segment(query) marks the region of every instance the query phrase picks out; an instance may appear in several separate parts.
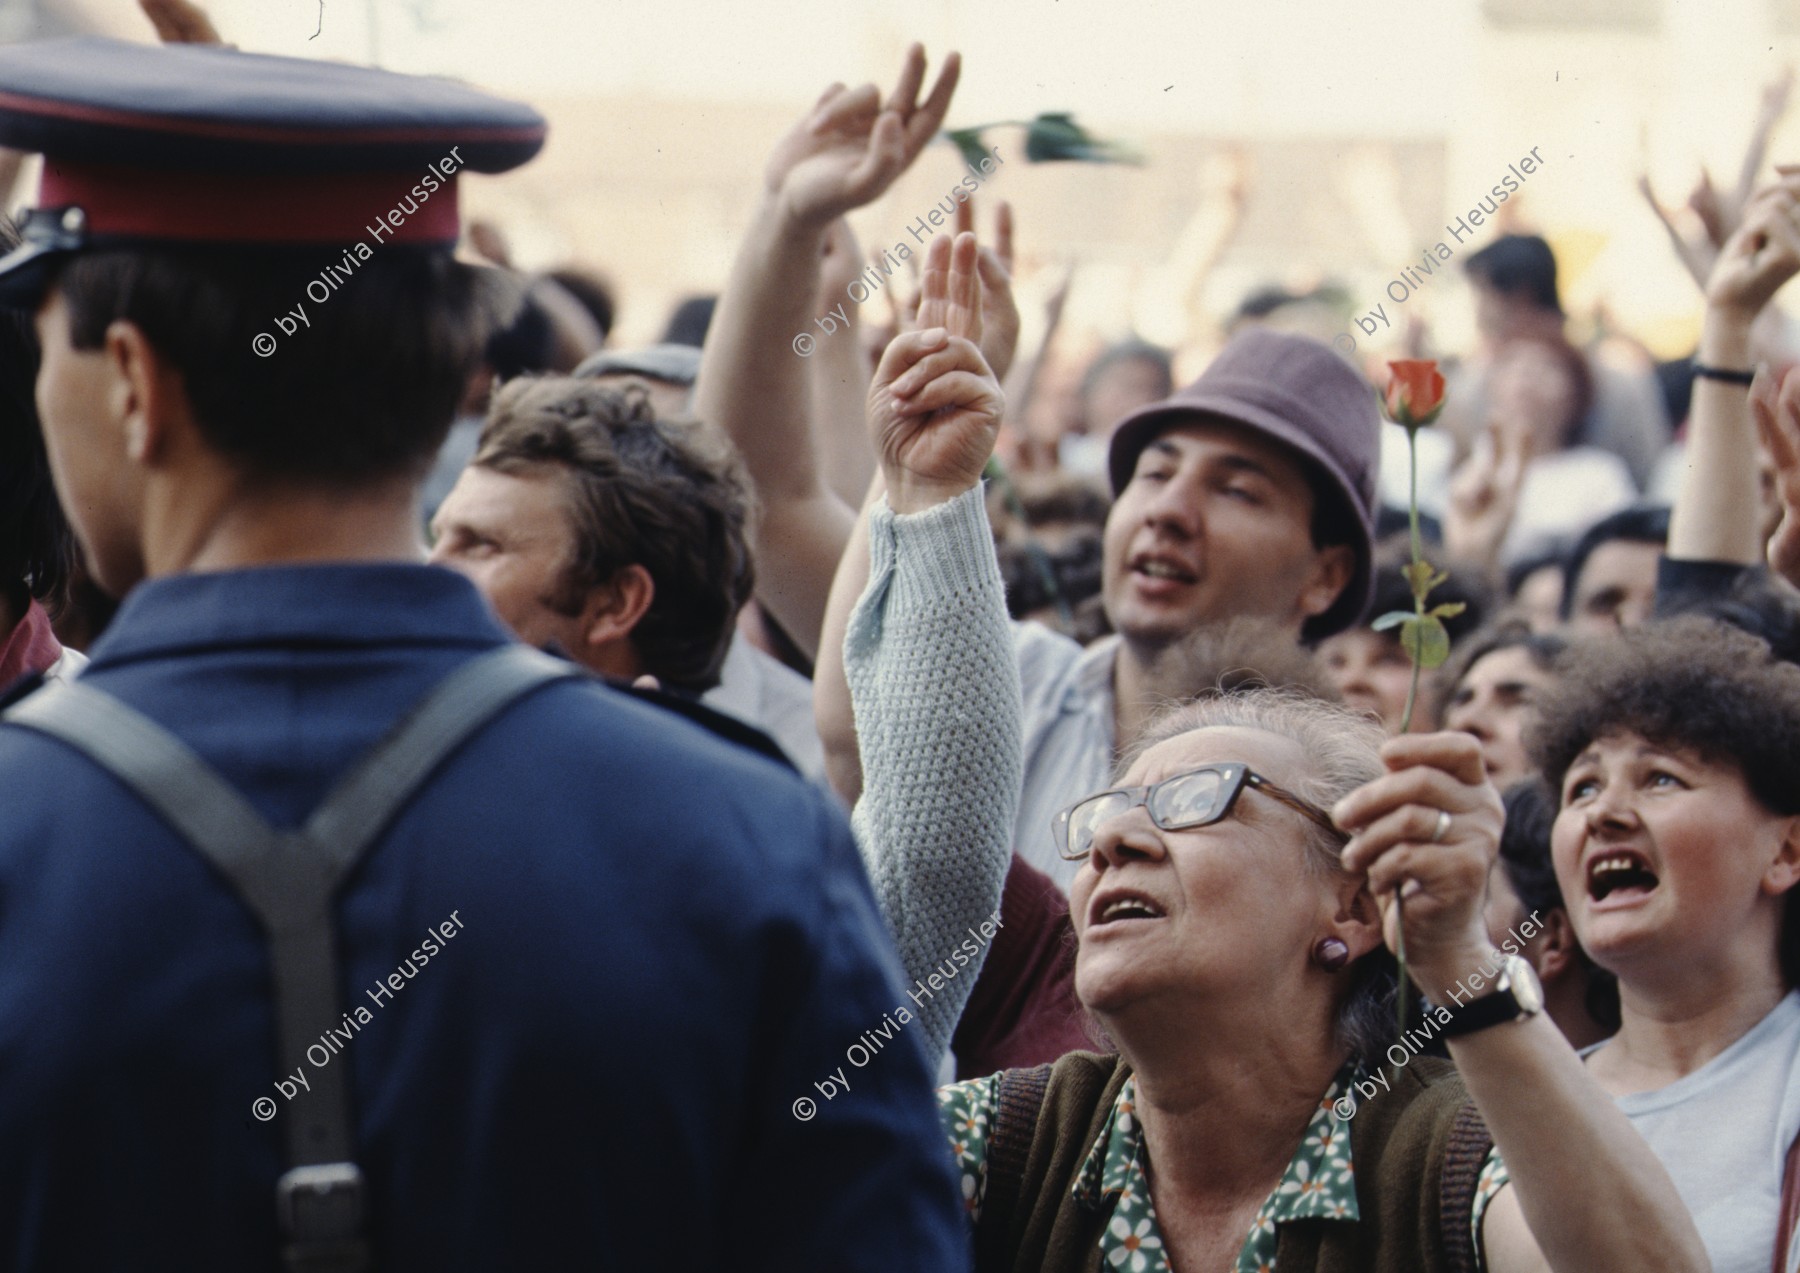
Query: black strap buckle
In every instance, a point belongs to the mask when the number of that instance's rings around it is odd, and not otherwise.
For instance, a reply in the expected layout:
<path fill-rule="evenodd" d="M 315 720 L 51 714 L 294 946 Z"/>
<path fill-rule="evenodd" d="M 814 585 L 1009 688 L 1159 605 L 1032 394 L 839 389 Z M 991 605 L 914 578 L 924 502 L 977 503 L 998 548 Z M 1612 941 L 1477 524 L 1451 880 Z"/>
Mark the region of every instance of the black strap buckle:
<path fill-rule="evenodd" d="M 278 1181 L 276 1193 L 279 1225 L 285 1239 L 284 1264 L 294 1273 L 351 1273 L 368 1268 L 368 1250 L 361 1238 L 365 1207 L 364 1176 L 354 1163 L 340 1162 L 299 1166 L 288 1170 Z"/>

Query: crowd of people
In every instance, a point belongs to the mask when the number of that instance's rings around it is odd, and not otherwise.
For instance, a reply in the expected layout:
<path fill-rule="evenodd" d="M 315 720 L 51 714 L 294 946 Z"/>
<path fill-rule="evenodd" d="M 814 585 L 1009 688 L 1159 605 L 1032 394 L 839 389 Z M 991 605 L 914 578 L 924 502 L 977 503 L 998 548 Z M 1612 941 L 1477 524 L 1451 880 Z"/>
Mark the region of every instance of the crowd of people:
<path fill-rule="evenodd" d="M 1705 242 L 1674 237 L 1700 288 L 1693 356 L 1664 366 L 1619 334 L 1576 343 L 1548 241 L 1513 223 L 1467 259 L 1481 346 L 1443 351 L 1448 409 L 1417 450 L 1377 410 L 1387 372 L 1320 339 L 1332 293 L 1258 292 L 1201 349 L 1163 350 L 1128 333 L 1068 376 L 1058 323 L 1022 324 L 1013 277 L 1030 210 L 995 204 L 990 235 L 959 186 L 905 296 L 801 358 L 791 343 L 866 267 L 849 223 L 941 139 L 962 66 L 910 48 L 892 88 L 831 86 L 772 145 L 719 293 L 684 305 L 657 346 L 609 347 L 616 301 L 592 269 L 520 270 L 494 225 L 461 226 L 451 165 L 496 175 L 530 162 L 546 129 L 533 109 L 452 82 L 235 51 L 187 0 L 142 0 L 164 45 L 76 40 L 0 48 L 0 176 L 40 153 L 44 172 L 0 249 L 0 1269 L 310 1270 L 619 1267 L 800 1270 L 1800 1271 L 1800 376 L 1775 297 L 1800 269 L 1800 165 L 1761 176 L 1764 117 L 1741 192 L 1707 209 Z M 1415 608 L 1415 517 L 1451 647 L 1441 668 L 1383 614 Z M 303 326 L 295 301 L 333 281 Z"/>

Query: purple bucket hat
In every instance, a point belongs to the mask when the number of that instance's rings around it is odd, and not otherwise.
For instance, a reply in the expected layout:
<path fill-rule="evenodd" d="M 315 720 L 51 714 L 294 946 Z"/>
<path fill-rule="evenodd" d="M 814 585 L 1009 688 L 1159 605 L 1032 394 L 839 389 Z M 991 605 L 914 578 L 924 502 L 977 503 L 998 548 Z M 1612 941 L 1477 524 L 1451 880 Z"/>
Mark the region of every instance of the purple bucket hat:
<path fill-rule="evenodd" d="M 1341 505 L 1356 560 L 1351 580 L 1331 608 L 1308 621 L 1301 631 L 1306 640 L 1317 640 L 1352 626 L 1362 618 L 1372 596 L 1373 533 L 1379 448 L 1379 423 L 1374 392 L 1358 372 L 1320 341 L 1253 327 L 1233 338 L 1196 381 L 1124 418 L 1114 433 L 1109 449 L 1109 475 L 1115 496 L 1129 483 L 1141 451 L 1160 433 L 1201 416 L 1221 418 L 1247 427 L 1297 452 L 1314 486 L 1315 496 Z"/>

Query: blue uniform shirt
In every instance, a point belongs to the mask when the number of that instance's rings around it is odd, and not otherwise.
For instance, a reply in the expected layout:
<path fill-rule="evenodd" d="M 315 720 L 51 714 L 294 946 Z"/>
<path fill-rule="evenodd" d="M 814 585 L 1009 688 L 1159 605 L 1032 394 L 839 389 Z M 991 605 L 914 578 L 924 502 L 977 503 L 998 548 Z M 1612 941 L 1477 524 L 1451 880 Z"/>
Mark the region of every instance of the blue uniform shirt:
<path fill-rule="evenodd" d="M 893 953 L 843 818 L 794 774 L 592 682 L 562 682 L 528 696 L 453 755 L 347 882 L 338 906 L 347 1027 L 316 1055 L 351 1069 L 358 1161 L 368 1176 L 375 1267 L 382 1270 L 962 1270 L 969 1267 L 962 1211 L 934 1109 L 927 1063 L 914 1043 L 870 1034 L 905 1001 Z M 0 1269 L 272 1270 L 278 1267 L 274 1185 L 282 1167 L 279 1119 L 309 1092 L 277 1070 L 268 955 L 252 916 L 209 865 L 102 769 L 45 735 L 5 726 L 0 750 Z M 458 665 L 508 639 L 465 579 L 434 567 L 326 565 L 177 576 L 140 585 L 96 648 L 85 679 L 163 724 L 221 772 L 274 825 L 295 826 L 398 716 Z M 251 1116 L 267 1096 L 277 1122 Z M 401 989 L 373 995 L 398 968 Z"/>

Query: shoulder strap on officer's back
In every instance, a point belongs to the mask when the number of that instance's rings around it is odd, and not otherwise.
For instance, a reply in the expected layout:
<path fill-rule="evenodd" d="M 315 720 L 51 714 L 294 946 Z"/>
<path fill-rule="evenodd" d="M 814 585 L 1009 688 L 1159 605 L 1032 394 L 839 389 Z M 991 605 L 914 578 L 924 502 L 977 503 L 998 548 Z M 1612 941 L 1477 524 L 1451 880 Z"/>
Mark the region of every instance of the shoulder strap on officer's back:
<path fill-rule="evenodd" d="M 297 831 L 273 829 L 219 773 L 163 727 L 104 692 L 78 681 L 47 687 L 6 712 L 3 719 L 53 736 L 86 755 L 134 791 L 225 876 L 259 920 L 270 942 L 281 1066 L 302 1064 L 305 1048 L 341 1016 L 333 899 L 340 883 L 441 763 L 464 741 L 516 700 L 549 681 L 578 674 L 578 668 L 519 644 L 473 659 L 437 686 L 356 765 Z M 285 1124 L 288 1169 L 277 1186 L 288 1268 L 313 1273 L 364 1268 L 362 1175 L 356 1165 L 346 1066 L 318 1069 L 306 1099 L 291 1106 Z"/>

